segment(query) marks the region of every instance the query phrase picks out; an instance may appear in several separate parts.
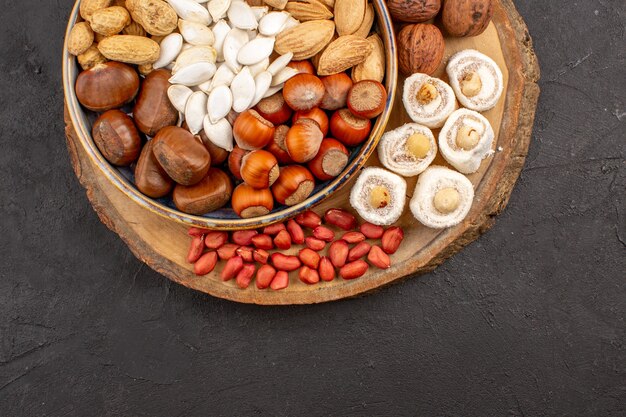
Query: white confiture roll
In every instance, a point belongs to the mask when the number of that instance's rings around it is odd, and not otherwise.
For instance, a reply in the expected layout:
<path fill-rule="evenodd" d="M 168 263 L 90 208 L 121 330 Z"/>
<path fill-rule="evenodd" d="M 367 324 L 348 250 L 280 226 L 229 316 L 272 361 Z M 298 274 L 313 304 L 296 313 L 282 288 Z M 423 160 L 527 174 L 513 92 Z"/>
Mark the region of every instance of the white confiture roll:
<path fill-rule="evenodd" d="M 403 102 L 408 115 L 415 122 L 428 127 L 432 129 L 441 127 L 449 116 L 457 107 L 454 92 L 450 86 L 441 80 L 421 73 L 416 73 L 406 79 L 404 84 L 403 97 Z"/>
<path fill-rule="evenodd" d="M 381 162 L 386 168 L 396 173 L 405 177 L 410 177 L 418 175 L 424 171 L 432 162 L 435 158 L 437 153 L 437 147 L 436 140 L 432 132 L 428 127 L 414 123 L 408 123 L 384 134 L 378 146 L 378 155 Z M 420 134 L 426 137 L 429 145 L 425 156 L 419 157 L 413 153 L 408 145 L 409 139 L 416 134 Z M 421 146 L 420 151 L 424 150 L 425 143 L 416 145 Z"/>
<path fill-rule="evenodd" d="M 350 197 L 350 202 L 352 206 L 365 221 L 378 225 L 390 225 L 394 223 L 399 219 L 403 212 L 406 200 L 406 181 L 400 176 L 381 168 L 374 167 L 370 167 L 363 170 L 360 176 L 352 189 Z M 372 200 L 376 195 L 380 196 L 381 189 L 385 191 L 388 198 L 388 204 L 381 204 L 377 207 L 373 207 Z"/>
<path fill-rule="evenodd" d="M 459 109 L 450 116 L 441 130 L 439 136 L 439 150 L 447 162 L 463 174 L 471 174 L 477 171 L 481 164 L 482 160 L 493 154 L 492 146 L 494 139 L 494 132 L 488 120 L 479 113 L 465 109 Z M 468 135 L 475 139 L 468 144 Z"/>
<path fill-rule="evenodd" d="M 503 76 L 501 71 L 497 64 L 489 57 L 475 50 L 468 49 L 457 53 L 449 60 L 446 70 L 450 79 L 450 83 L 460 103 L 466 108 L 477 111 L 486 111 L 495 107 L 503 92 Z"/>
<path fill-rule="evenodd" d="M 410 202 L 410 209 L 415 218 L 424 225 L 431 228 L 440 229 L 455 226 L 465 219 L 471 208 L 474 197 L 474 190 L 472 184 L 467 177 L 453 170 L 439 166 L 431 166 L 420 175 L 412 198 Z"/>

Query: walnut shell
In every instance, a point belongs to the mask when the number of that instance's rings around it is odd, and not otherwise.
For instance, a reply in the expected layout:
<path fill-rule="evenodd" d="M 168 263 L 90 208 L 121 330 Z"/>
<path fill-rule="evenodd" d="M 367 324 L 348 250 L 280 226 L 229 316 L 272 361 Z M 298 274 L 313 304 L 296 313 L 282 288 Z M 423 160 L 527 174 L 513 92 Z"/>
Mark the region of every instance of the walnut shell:
<path fill-rule="evenodd" d="M 461 37 L 475 36 L 484 32 L 488 26 L 492 16 L 493 10 L 492 0 L 446 0 L 443 7 L 442 16 L 442 23 L 446 32 L 452 36 Z"/>
<path fill-rule="evenodd" d="M 404 75 L 409 76 L 415 73 L 423 73 L 431 75 L 435 72 L 441 63 L 445 50 L 445 42 L 441 31 L 435 26 L 431 24 L 420 24 L 406 25 L 398 34 L 398 62 L 400 70 Z"/>
<path fill-rule="evenodd" d="M 418 23 L 427 21 L 433 18 L 438 14 L 441 7 L 441 0 L 387 0 L 387 6 L 394 20 L 404 22 Z"/>

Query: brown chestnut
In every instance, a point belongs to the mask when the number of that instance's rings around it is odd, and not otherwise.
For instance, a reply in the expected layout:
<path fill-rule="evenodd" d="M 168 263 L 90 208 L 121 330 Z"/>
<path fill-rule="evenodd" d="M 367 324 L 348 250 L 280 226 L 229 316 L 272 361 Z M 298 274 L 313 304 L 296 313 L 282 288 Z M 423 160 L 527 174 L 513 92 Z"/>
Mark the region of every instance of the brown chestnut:
<path fill-rule="evenodd" d="M 219 147 L 209 140 L 203 129 L 197 136 L 202 142 L 205 147 L 209 153 L 211 158 L 211 166 L 219 166 L 226 161 L 230 153 L 224 149 Z M 188 126 L 185 121 L 182 125 L 183 129 L 189 130 Z"/>
<path fill-rule="evenodd" d="M 114 108 L 118 108 L 132 101 L 135 97 L 139 89 L 139 77 L 136 71 L 131 66 L 117 62 L 107 62 L 96 65 L 92 68 L 81 72 L 77 78 L 75 86 L 76 95 L 79 102 L 85 107 L 90 110 L 98 112 L 103 112 Z"/>
<path fill-rule="evenodd" d="M 165 196 L 170 193 L 174 186 L 174 182 L 160 165 L 153 153 L 154 140 L 146 142 L 142 150 L 135 169 L 135 183 L 140 192 L 148 196 L 154 198 L 160 198 Z"/>
<path fill-rule="evenodd" d="M 126 166 L 135 161 L 140 156 L 142 140 L 131 118 L 123 112 L 114 108 L 102 114 L 94 123 L 92 129 L 92 137 L 98 148 L 103 155 L 110 163 L 120 166 Z"/>
<path fill-rule="evenodd" d="M 144 78 L 133 111 L 133 116 L 136 124 L 140 131 L 150 136 L 156 135 L 158 131 L 167 126 L 172 126 L 176 124 L 178 120 L 178 112 L 171 103 L 167 95 L 167 91 L 170 85 L 168 80 L 171 76 L 170 71 L 163 69 L 159 69 L 153 71 Z"/>
<path fill-rule="evenodd" d="M 206 176 L 197 184 L 190 186 L 177 185 L 174 190 L 173 195 L 173 199 L 174 203 L 179 210 L 186 213 L 196 215 L 202 215 L 219 209 L 226 205 L 230 200 L 233 190 L 232 182 L 226 173 L 219 169 L 215 168 L 210 168 Z"/>
<path fill-rule="evenodd" d="M 210 167 L 210 155 L 201 142 L 185 129 L 174 126 L 169 126 L 160 130 L 154 138 L 154 154 L 161 165 L 172 179 L 179 184 L 190 186 L 195 184 L 202 180 L 206 175 Z"/>

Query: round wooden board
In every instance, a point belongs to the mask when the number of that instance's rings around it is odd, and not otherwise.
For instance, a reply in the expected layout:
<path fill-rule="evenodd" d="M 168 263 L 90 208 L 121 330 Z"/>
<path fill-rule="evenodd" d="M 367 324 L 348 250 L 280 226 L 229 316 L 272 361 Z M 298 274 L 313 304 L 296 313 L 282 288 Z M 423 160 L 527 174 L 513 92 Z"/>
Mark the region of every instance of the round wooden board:
<path fill-rule="evenodd" d="M 134 203 L 102 176 L 87 156 L 77 137 L 66 110 L 65 117 L 67 144 L 75 172 L 82 185 L 86 188 L 88 197 L 103 223 L 122 238 L 137 258 L 168 278 L 190 288 L 233 301 L 266 305 L 309 304 L 331 301 L 366 293 L 406 277 L 430 271 L 478 237 L 493 225 L 495 216 L 503 210 L 523 166 L 528 149 L 539 92 L 538 86 L 539 68 L 528 31 L 511 0 L 495 1 L 493 21 L 483 35 L 472 38 L 446 39 L 446 53 L 444 63 L 435 75 L 445 79 L 444 65 L 452 54 L 463 49 L 474 48 L 492 57 L 502 67 L 506 88 L 503 97 L 494 109 L 484 114 L 491 122 L 497 137 L 495 156 L 484 161 L 479 171 L 469 177 L 476 188 L 476 198 L 470 213 L 463 223 L 451 229 L 435 230 L 419 225 L 407 210 L 398 225 L 405 230 L 405 240 L 399 251 L 392 257 L 393 267 L 384 271 L 371 268 L 367 275 L 354 281 L 337 280 L 310 286 L 301 283 L 293 273 L 289 287 L 283 291 L 259 290 L 252 284 L 248 290 L 240 290 L 233 281 L 225 283 L 220 280 L 216 272 L 203 277 L 195 276 L 185 258 L 190 240 L 185 226 L 158 216 Z M 319 214 L 332 207 L 347 207 L 349 185 L 315 209 Z M 403 108 L 400 97 L 396 97 L 395 107 L 387 131 L 410 121 Z M 408 181 L 409 198 L 414 188 L 416 178 Z M 367 165 L 379 165 L 378 159 L 374 155 Z M 435 164 L 446 164 L 438 156 Z M 403 88 L 398 85 L 399 96 Z"/>

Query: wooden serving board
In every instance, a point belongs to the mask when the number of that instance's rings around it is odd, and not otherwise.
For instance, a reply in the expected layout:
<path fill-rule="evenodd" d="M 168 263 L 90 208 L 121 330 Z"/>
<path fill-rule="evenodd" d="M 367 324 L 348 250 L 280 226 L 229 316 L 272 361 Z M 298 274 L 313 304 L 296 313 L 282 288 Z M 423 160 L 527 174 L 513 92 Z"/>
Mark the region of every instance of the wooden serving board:
<path fill-rule="evenodd" d="M 495 156 L 484 161 L 479 171 L 469 177 L 476 187 L 476 197 L 470 213 L 463 223 L 451 229 L 435 230 L 418 225 L 408 209 L 398 223 L 405 231 L 405 239 L 400 249 L 392 258 L 393 266 L 385 272 L 371 267 L 366 276 L 353 281 L 345 281 L 339 278 L 332 282 L 309 286 L 301 283 L 293 272 L 289 287 L 283 291 L 259 290 L 252 284 L 248 290 L 240 290 L 233 281 L 225 283 L 218 278 L 219 265 L 212 274 L 202 277 L 194 276 L 191 266 L 185 260 L 190 240 L 185 226 L 165 219 L 137 205 L 103 177 L 87 156 L 77 137 L 66 110 L 65 116 L 67 144 L 75 173 L 87 192 L 87 196 L 103 223 L 122 238 L 137 258 L 168 278 L 190 288 L 233 301 L 268 305 L 320 303 L 354 296 L 371 291 L 406 277 L 430 271 L 478 237 L 494 224 L 495 218 L 504 208 L 525 161 L 531 136 L 539 89 L 536 83 L 539 78 L 539 68 L 525 24 L 510 0 L 495 1 L 493 21 L 483 35 L 472 38 L 447 38 L 444 62 L 435 75 L 445 79 L 445 64 L 450 56 L 457 51 L 470 48 L 477 49 L 494 59 L 503 71 L 505 86 L 505 93 L 496 108 L 484 114 L 491 122 L 497 137 Z M 400 83 L 393 113 L 386 130 L 393 129 L 410 121 L 404 110 L 401 99 L 402 87 Z M 332 207 L 347 207 L 350 184 L 315 209 L 319 214 Z M 409 199 L 417 180 L 411 178 L 408 182 Z M 367 165 L 380 165 L 375 154 Z M 434 164 L 446 164 L 439 155 Z"/>

